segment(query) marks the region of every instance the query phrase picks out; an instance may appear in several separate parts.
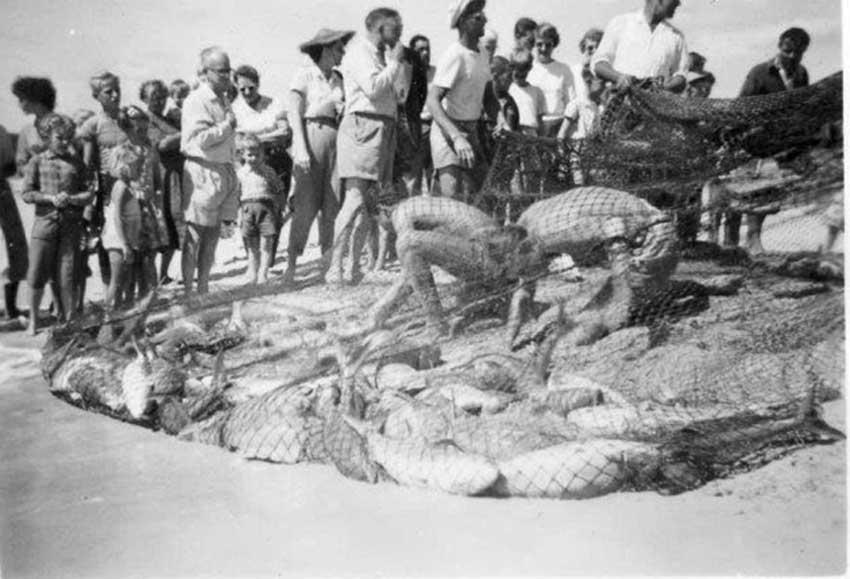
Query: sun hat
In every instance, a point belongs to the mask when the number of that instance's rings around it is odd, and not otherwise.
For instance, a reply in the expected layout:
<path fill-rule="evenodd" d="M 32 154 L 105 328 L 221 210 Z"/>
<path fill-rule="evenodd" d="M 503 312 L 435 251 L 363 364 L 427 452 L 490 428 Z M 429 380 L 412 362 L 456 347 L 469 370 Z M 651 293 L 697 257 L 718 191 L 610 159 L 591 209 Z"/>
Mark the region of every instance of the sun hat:
<path fill-rule="evenodd" d="M 355 32 L 351 30 L 335 30 L 324 28 L 318 31 L 313 38 L 299 45 L 299 50 L 305 52 L 311 48 L 325 46 L 333 44 L 341 39 L 345 43 L 353 37 Z"/>
<path fill-rule="evenodd" d="M 480 4 L 481 8 L 478 9 L 483 9 L 486 4 L 486 0 L 454 0 L 449 8 L 449 16 L 450 28 L 456 28 L 461 17 L 464 16 L 472 4 Z"/>

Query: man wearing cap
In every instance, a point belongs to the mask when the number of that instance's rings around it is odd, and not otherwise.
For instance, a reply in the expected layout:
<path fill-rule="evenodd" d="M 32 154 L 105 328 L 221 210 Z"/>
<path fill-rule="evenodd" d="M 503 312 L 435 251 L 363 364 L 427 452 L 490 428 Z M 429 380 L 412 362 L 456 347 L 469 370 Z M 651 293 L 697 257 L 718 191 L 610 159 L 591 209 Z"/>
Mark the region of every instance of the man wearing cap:
<path fill-rule="evenodd" d="M 296 74 L 290 87 L 289 103 L 289 116 L 293 132 L 294 187 L 292 201 L 293 213 L 290 234 L 286 280 L 294 279 L 297 260 L 303 253 L 313 221 L 320 212 L 319 241 L 324 259 L 330 259 L 334 236 L 334 224 L 339 208 L 339 180 L 337 174 L 337 154 L 338 120 L 344 105 L 343 80 L 336 70 L 345 52 L 345 46 L 355 32 L 322 29 L 310 40 L 300 45 L 300 49 L 308 58 Z"/>
<path fill-rule="evenodd" d="M 182 272 L 186 294 L 191 294 L 196 272 L 198 277 L 197 293 L 207 293 L 210 275 L 222 224 L 232 227 L 238 215 L 239 185 L 235 169 L 235 140 L 237 120 L 227 95 L 232 88 L 230 62 L 227 53 L 218 47 L 210 47 L 200 52 L 199 85 L 184 101 L 182 116 L 181 150 L 186 159 L 184 170 L 183 207 L 187 227 L 182 256 Z"/>
<path fill-rule="evenodd" d="M 233 102 L 233 110 L 237 123 L 236 129 L 238 133 L 255 135 L 262 144 L 265 161 L 274 171 L 284 184 L 285 193 L 288 193 L 292 169 L 292 161 L 287 152 L 292 135 L 287 118 L 287 114 L 282 102 L 259 93 L 260 76 L 257 70 L 249 65 L 241 65 L 234 73 L 234 79 L 239 95 Z M 273 267 L 280 234 L 279 228 L 273 242 L 268 268 Z"/>
<path fill-rule="evenodd" d="M 485 0 L 456 0 L 450 9 L 450 27 L 458 30 L 458 41 L 450 46 L 438 62 L 433 82 L 429 90 L 427 104 L 435 123 L 430 136 L 433 161 L 441 194 L 467 202 L 478 192 L 484 181 L 488 168 L 478 127 L 484 109 L 493 120 L 498 116 L 499 105 L 490 83 L 491 77 L 488 55 L 479 50 L 479 42 L 484 34 L 487 21 L 484 11 Z"/>
<path fill-rule="evenodd" d="M 689 54 L 683 34 L 668 22 L 680 4 L 680 0 L 645 0 L 644 7 L 639 11 L 620 15 L 611 20 L 591 61 L 591 67 L 596 75 L 615 84 L 618 89 L 623 89 L 634 83 L 636 79 L 655 78 L 661 80 L 665 89 L 677 93 L 685 89 L 689 60 Z"/>
<path fill-rule="evenodd" d="M 388 8 L 378 8 L 367 14 L 365 35 L 355 37 L 348 45 L 340 66 L 346 98 L 345 107 L 337 139 L 337 160 L 339 176 L 344 182 L 344 201 L 336 222 L 330 266 L 325 278 L 327 283 L 337 285 L 343 282 L 343 260 L 350 243 L 350 270 L 347 274 L 353 284 L 359 283 L 361 277 L 360 258 L 368 232 L 377 229 L 378 197 L 380 188 L 391 186 L 393 161 L 396 136 L 396 120 L 399 98 L 397 88 L 404 73 L 402 58 L 403 45 L 399 42 L 402 32 L 402 21 L 398 11 Z"/>

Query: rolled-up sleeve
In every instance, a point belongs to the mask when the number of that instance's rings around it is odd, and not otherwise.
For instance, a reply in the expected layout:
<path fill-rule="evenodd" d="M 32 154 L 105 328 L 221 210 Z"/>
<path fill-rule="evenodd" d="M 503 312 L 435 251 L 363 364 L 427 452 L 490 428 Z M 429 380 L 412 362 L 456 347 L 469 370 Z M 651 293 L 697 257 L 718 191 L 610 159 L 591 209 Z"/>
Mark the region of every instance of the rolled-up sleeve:
<path fill-rule="evenodd" d="M 591 63 L 591 71 L 595 72 L 596 65 L 601 62 L 605 62 L 614 67 L 616 53 L 622 30 L 623 17 L 614 17 L 606 27 L 599 45 L 592 58 Z"/>

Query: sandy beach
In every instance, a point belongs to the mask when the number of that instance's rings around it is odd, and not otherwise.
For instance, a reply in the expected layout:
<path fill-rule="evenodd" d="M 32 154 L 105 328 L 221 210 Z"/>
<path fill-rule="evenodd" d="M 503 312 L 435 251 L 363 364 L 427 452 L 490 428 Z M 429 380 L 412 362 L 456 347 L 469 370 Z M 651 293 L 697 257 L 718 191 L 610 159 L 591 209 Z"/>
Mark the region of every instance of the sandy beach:
<path fill-rule="evenodd" d="M 331 466 L 286 466 L 247 461 L 218 448 L 191 444 L 75 408 L 51 396 L 37 368 L 38 349 L 45 337 L 12 333 L 0 335 L 0 546 L 0 577 L 120 577 L 445 575 L 685 574 L 834 575 L 846 572 L 846 443 L 802 449 L 763 468 L 671 498 L 652 493 L 624 493 L 586 501 L 462 499 L 385 484 L 371 486 L 342 478 Z M 769 218 L 765 230 L 766 248 L 814 249 L 820 241 L 822 228 L 815 217 L 790 213 Z M 219 287 L 236 284 L 245 265 L 238 240 L 222 243 L 215 284 Z M 844 431 L 845 403 L 841 400 L 824 405 L 825 420 Z M 316 287 L 312 302 L 322 302 L 324 289 Z M 307 300 L 303 289 L 292 300 Z M 343 313 L 352 314 L 351 304 L 342 305 Z"/>

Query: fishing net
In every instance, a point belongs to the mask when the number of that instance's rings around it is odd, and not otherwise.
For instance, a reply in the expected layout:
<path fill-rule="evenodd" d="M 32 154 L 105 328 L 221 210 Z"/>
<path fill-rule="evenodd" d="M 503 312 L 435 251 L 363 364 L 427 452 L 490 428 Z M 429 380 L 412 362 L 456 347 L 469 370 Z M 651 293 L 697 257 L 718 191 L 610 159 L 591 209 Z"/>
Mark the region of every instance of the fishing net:
<path fill-rule="evenodd" d="M 805 89 L 747 99 L 684 99 L 643 85 L 613 97 L 589 138 L 571 145 L 509 133 L 500 135 L 486 187 L 475 204 L 437 197 L 396 200 L 386 191 L 381 200 L 395 206 L 382 222 L 394 234 L 398 265 L 359 287 L 328 288 L 282 282 L 224 290 L 188 300 L 167 294 L 107 320 L 97 312 L 71 326 L 54 330 L 44 351 L 43 370 L 53 392 L 73 404 L 178 436 L 184 441 L 216 445 L 250 459 L 282 464 L 323 463 L 350 478 L 371 483 L 384 481 L 460 495 L 584 499 L 626 490 L 677 493 L 756 468 L 804 446 L 836 442 L 844 436 L 820 418 L 822 404 L 844 396 L 844 346 L 843 254 L 800 250 L 801 228 L 819 236 L 838 220 L 836 208 L 843 191 L 843 150 L 833 134 L 842 118 L 840 73 Z M 734 213 L 775 216 L 764 223 L 772 252 L 760 256 L 717 240 L 718 220 L 734 221 Z"/>

